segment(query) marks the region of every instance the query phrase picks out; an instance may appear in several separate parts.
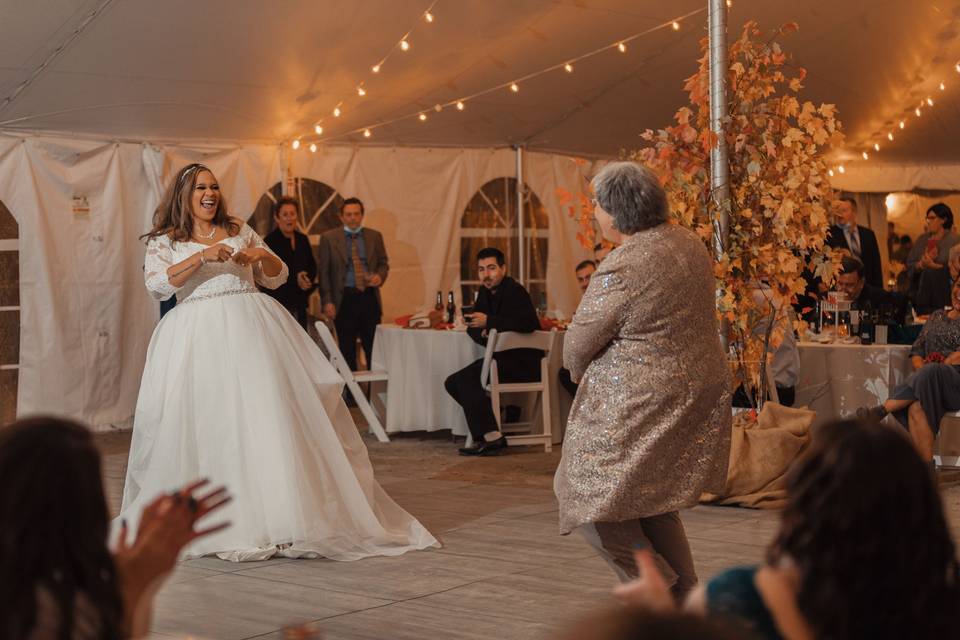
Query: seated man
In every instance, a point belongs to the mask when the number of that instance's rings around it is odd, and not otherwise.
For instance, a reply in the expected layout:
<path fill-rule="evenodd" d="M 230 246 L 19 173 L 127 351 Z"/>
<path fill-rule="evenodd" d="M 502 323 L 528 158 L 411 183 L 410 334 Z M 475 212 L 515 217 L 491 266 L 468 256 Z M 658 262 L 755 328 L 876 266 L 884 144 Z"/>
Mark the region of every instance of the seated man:
<path fill-rule="evenodd" d="M 837 286 L 838 290 L 844 292 L 851 301 L 851 308 L 857 310 L 879 311 L 887 309 L 897 324 L 903 324 L 906 310 L 906 298 L 897 294 L 866 283 L 864 275 L 864 264 L 859 260 L 851 256 L 843 256 L 841 263 L 841 273 L 838 277 Z"/>
<path fill-rule="evenodd" d="M 508 331 L 531 333 L 539 329 L 539 320 L 529 294 L 524 287 L 508 276 L 504 255 L 499 249 L 487 247 L 477 252 L 478 274 L 483 286 L 480 290 L 472 314 L 464 314 L 470 337 L 479 344 L 486 345 L 488 331 L 495 328 L 499 333 Z M 445 390 L 462 406 L 474 442 L 473 446 L 459 449 L 459 454 L 467 456 L 482 456 L 497 455 L 506 451 L 507 440 L 499 430 L 490 399 L 481 385 L 480 375 L 483 362 L 482 358 L 449 376 L 445 382 Z M 523 382 L 539 380 L 540 364 L 544 352 L 534 349 L 512 349 L 496 353 L 494 357 L 497 363 L 499 380 L 503 382 Z"/>
<path fill-rule="evenodd" d="M 577 280 L 582 292 L 585 292 L 589 284 L 591 276 L 596 271 L 597 263 L 592 260 L 584 260 L 577 265 L 575 269 L 575 273 Z M 569 369 L 561 368 L 558 373 L 558 379 L 562 387 L 574 398 L 579 385 L 571 380 Z"/>

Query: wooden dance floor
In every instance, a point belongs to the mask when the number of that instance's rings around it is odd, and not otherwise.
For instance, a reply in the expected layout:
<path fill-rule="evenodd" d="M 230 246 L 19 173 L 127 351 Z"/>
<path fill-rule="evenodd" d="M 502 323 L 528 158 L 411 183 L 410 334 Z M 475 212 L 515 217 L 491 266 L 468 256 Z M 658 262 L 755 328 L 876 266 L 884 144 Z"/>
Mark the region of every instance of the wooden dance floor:
<path fill-rule="evenodd" d="M 548 455 L 539 448 L 525 448 L 499 458 L 467 459 L 458 456 L 449 436 L 401 437 L 386 445 L 365 437 L 380 482 L 396 501 L 421 520 L 444 545 L 442 549 L 346 563 L 323 560 L 278 560 L 238 564 L 206 558 L 183 562 L 159 594 L 152 630 L 154 638 L 191 636 L 211 639 L 282 638 L 282 627 L 295 624 L 315 625 L 325 640 L 442 639 L 549 639 L 573 619 L 613 602 L 609 595 L 615 576 L 578 535 L 558 536 L 556 506 L 551 487 L 552 473 L 559 459 L 559 449 Z M 777 512 L 718 507 L 699 507 L 682 514 L 701 581 L 729 566 L 759 562 L 777 526 Z M 130 435 L 111 434 L 98 437 L 104 455 L 108 493 L 113 513 L 118 512 Z M 960 530 L 960 486 L 944 488 L 950 524 L 955 534 Z"/>

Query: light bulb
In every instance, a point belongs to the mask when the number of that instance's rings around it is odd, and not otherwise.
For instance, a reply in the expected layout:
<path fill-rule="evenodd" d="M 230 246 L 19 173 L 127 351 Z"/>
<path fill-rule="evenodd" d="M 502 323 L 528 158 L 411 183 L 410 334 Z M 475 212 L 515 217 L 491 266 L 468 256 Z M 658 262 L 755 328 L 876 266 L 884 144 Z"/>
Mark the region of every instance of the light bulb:
<path fill-rule="evenodd" d="M 357 88 L 357 92 L 360 97 L 362 97 L 366 95 L 366 91 L 365 90 L 362 86 L 358 86 Z"/>
<path fill-rule="evenodd" d="M 514 93 L 519 92 L 519 86 L 514 82 L 515 83 L 511 83 L 510 87 L 511 91 L 516 92 Z"/>
<path fill-rule="evenodd" d="M 465 105 L 463 101 L 458 101 L 456 104 L 456 108 L 461 111 L 465 110 Z"/>
<path fill-rule="evenodd" d="M 959 73 L 960 73 L 960 62 L 958 62 L 955 66 L 956 71 Z"/>
<path fill-rule="evenodd" d="M 878 143 L 874 143 L 874 147 L 875 151 L 879 152 L 880 148 L 880 146 Z"/>
<path fill-rule="evenodd" d="M 869 154 L 865 151 L 861 153 L 864 160 L 868 160 L 869 158 Z"/>
<path fill-rule="evenodd" d="M 318 135 L 322 135 L 323 131 L 323 127 L 319 124 L 315 125 L 315 133 Z"/>
<path fill-rule="evenodd" d="M 365 129 L 363 133 L 364 137 L 368 138 L 372 136 L 371 131 L 370 129 Z"/>
<path fill-rule="evenodd" d="M 925 102 L 929 105 L 927 106 L 933 106 L 934 104 L 934 102 L 932 98 L 928 97 Z"/>
<path fill-rule="evenodd" d="M 841 165 L 838 167 L 838 171 L 842 174 L 846 173 L 845 172 L 845 169 L 843 165 Z"/>
<path fill-rule="evenodd" d="M 317 149 L 317 145 L 314 143 L 312 143 L 309 148 L 312 153 L 316 153 Z"/>
<path fill-rule="evenodd" d="M 568 63 L 567 62 L 564 66 L 565 71 L 569 73 L 573 73 L 573 68 L 572 64 Z"/>
<path fill-rule="evenodd" d="M 371 69 L 374 74 L 379 73 L 381 67 L 379 63 L 375 65 L 371 68 Z"/>
<path fill-rule="evenodd" d="M 340 117 L 341 113 L 341 109 L 339 107 L 335 107 L 335 108 L 333 111 L 333 115 L 336 117 Z"/>
<path fill-rule="evenodd" d="M 424 18 L 426 22 L 431 23 L 434 21 L 434 17 L 432 13 L 428 11 L 424 14 Z"/>
<path fill-rule="evenodd" d="M 680 28 L 680 24 L 678 21 L 674 21 L 673 20 L 672 25 L 673 30 L 678 31 Z"/>
<path fill-rule="evenodd" d="M 733 0 L 726 0 L 726 5 L 728 8 L 732 8 L 733 2 Z"/>
<path fill-rule="evenodd" d="M 618 48 L 621 53 L 625 53 L 627 49 L 626 44 L 622 42 L 618 44 Z"/>
<path fill-rule="evenodd" d="M 419 119 L 422 121 L 426 121 L 427 120 L 427 116 L 426 113 L 420 113 L 419 115 Z"/>
<path fill-rule="evenodd" d="M 301 144 L 299 139 L 295 139 L 292 143 L 292 147 L 295 151 L 296 150 L 300 147 L 300 143 Z"/>
<path fill-rule="evenodd" d="M 941 91 L 945 91 L 945 83 L 940 81 L 939 88 Z"/>
<path fill-rule="evenodd" d="M 407 51 L 410 49 L 410 45 L 408 41 L 404 38 L 400 43 L 400 47 L 403 51 Z"/>
<path fill-rule="evenodd" d="M 831 177 L 833 177 L 835 174 L 833 169 L 829 169 L 831 170 L 828 170 L 828 175 Z"/>
<path fill-rule="evenodd" d="M 901 130 L 905 128 L 905 121 L 903 120 L 902 119 L 899 123 L 899 127 Z"/>
<path fill-rule="evenodd" d="M 921 115 L 921 110 L 918 106 L 915 110 L 915 113 L 917 117 L 920 117 Z"/>
<path fill-rule="evenodd" d="M 894 136 L 892 132 L 890 133 L 888 133 L 887 136 L 888 140 L 892 142 L 894 140 Z"/>

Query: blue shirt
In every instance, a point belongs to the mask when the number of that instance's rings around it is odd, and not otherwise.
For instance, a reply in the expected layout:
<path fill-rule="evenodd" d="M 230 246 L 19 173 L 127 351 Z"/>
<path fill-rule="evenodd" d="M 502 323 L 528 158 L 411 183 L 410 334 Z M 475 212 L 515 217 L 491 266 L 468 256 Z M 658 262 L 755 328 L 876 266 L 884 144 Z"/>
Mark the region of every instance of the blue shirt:
<path fill-rule="evenodd" d="M 365 251 L 365 242 L 363 242 L 362 227 L 353 232 L 344 226 L 344 231 L 346 243 L 346 248 L 348 260 L 347 270 L 345 276 L 344 287 L 356 288 L 356 276 L 352 256 L 354 237 L 358 243 L 358 251 L 361 262 L 366 270 L 367 266 Z"/>

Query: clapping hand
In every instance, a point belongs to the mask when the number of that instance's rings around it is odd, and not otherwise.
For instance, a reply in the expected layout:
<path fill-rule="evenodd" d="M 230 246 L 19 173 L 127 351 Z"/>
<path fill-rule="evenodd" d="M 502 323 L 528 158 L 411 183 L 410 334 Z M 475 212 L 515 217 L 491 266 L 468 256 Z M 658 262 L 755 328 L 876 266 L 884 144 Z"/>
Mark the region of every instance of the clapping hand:
<path fill-rule="evenodd" d="M 625 604 L 641 607 L 660 612 L 669 612 L 675 609 L 676 605 L 669 589 L 654 561 L 653 555 L 648 548 L 634 551 L 635 562 L 639 571 L 639 577 L 627 583 L 617 585 L 613 590 L 613 595 Z"/>
<path fill-rule="evenodd" d="M 233 261 L 242 266 L 247 266 L 261 261 L 264 257 L 264 250 L 259 248 L 247 248 L 239 250 L 233 254 Z"/>
<path fill-rule="evenodd" d="M 298 272 L 297 277 L 298 286 L 304 291 L 308 290 L 312 288 L 312 283 L 309 276 L 306 271 Z"/>

